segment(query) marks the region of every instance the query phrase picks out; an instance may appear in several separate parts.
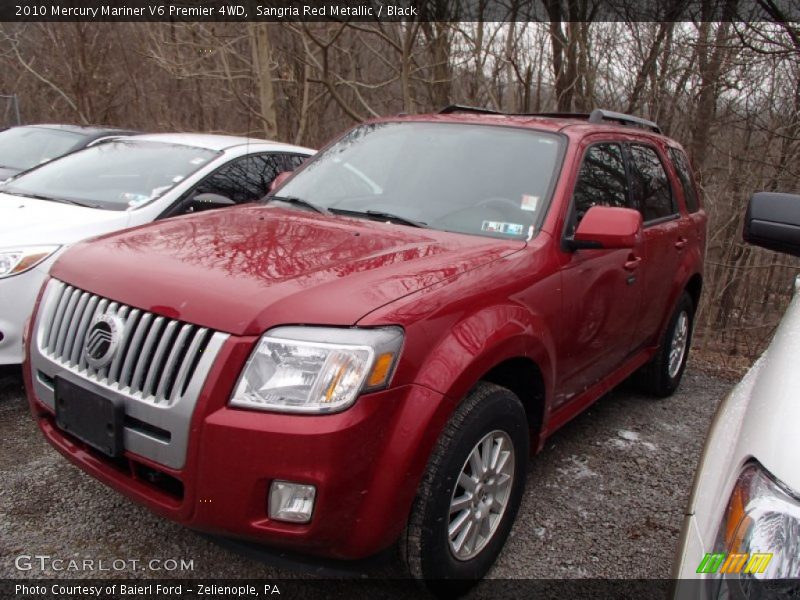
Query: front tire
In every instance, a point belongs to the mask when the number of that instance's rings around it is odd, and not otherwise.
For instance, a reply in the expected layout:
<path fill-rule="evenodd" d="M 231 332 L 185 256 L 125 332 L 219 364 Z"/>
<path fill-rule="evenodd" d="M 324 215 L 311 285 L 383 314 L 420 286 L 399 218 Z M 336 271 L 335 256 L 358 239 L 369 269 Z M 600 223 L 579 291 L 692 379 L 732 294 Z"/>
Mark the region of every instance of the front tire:
<path fill-rule="evenodd" d="M 528 424 L 524 409 L 518 397 L 505 388 L 481 381 L 468 395 L 449 420 L 431 456 L 414 502 L 406 529 L 400 541 L 401 557 L 411 576 L 419 580 L 434 594 L 451 596 L 466 592 L 486 574 L 500 553 L 513 525 L 524 490 L 529 446 Z"/>
<path fill-rule="evenodd" d="M 671 317 L 656 355 L 640 371 L 637 375 L 638 382 L 643 391 L 657 397 L 663 398 L 672 395 L 678 387 L 685 369 L 691 343 L 694 314 L 694 305 L 689 293 L 683 292 Z"/>

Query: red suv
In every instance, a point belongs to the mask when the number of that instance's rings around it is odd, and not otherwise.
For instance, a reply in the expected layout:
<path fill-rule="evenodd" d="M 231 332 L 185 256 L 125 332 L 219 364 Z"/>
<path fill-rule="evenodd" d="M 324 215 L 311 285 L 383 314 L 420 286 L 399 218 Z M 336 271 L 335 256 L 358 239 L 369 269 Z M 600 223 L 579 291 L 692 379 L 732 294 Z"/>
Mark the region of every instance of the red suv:
<path fill-rule="evenodd" d="M 379 119 L 353 128 L 318 154 L 261 203 L 159 222 L 76 245 L 54 264 L 28 332 L 27 381 L 32 412 L 48 441 L 80 468 L 157 513 L 193 528 L 347 560 L 365 557 L 397 543 L 410 573 L 433 586 L 442 579 L 473 581 L 486 573 L 506 541 L 522 497 L 529 457 L 555 431 L 632 373 L 657 397 L 672 394 L 682 377 L 702 282 L 706 220 L 684 151 L 649 121 L 596 109 L 591 115 L 506 115 L 452 106 L 438 114 Z"/>

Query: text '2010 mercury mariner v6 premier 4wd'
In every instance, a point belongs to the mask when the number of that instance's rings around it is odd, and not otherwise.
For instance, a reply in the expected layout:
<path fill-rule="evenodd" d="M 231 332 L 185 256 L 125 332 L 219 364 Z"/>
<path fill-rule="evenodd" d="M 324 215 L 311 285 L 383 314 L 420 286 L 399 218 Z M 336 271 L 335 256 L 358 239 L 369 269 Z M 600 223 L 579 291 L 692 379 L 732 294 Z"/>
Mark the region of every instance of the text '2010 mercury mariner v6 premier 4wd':
<path fill-rule="evenodd" d="M 528 458 L 558 428 L 633 373 L 652 394 L 666 397 L 678 386 L 685 364 L 701 285 L 706 222 L 684 151 L 648 121 L 599 110 L 584 116 L 505 115 L 452 106 L 438 114 L 380 119 L 355 127 L 318 154 L 261 203 L 169 220 L 77 244 L 54 264 L 31 323 L 25 372 L 33 414 L 48 441 L 80 468 L 157 513 L 190 527 L 324 556 L 351 559 L 369 556 L 396 543 L 410 573 L 434 588 L 445 578 L 465 587 L 488 571 L 508 536 L 523 493 Z"/>

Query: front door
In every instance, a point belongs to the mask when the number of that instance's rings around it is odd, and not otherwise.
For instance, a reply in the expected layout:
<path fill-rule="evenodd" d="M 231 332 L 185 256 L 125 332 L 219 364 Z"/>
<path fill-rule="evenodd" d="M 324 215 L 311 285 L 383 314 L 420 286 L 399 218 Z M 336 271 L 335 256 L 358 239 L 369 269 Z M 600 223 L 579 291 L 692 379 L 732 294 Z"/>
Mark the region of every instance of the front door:
<path fill-rule="evenodd" d="M 631 353 L 634 335 L 639 323 L 644 287 L 642 275 L 642 247 L 630 249 L 582 249 L 571 252 L 562 270 L 563 292 L 563 324 L 560 339 L 562 357 L 559 388 L 563 393 L 555 399 L 558 404 L 566 402 L 608 374 Z M 565 235 L 570 237 L 588 208 L 599 205 L 632 208 L 622 144 L 614 142 L 600 142 L 589 145 L 585 150 L 580 170 L 577 177 Z"/>

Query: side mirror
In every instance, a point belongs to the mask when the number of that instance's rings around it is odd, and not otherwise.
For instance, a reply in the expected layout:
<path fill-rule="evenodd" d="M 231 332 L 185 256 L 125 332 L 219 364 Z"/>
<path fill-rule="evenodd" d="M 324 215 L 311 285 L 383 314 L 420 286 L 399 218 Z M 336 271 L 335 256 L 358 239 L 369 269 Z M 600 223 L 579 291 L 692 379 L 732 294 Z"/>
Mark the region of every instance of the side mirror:
<path fill-rule="evenodd" d="M 292 175 L 292 171 L 283 171 L 277 175 L 269 185 L 269 193 L 273 192 L 277 189 Z"/>
<path fill-rule="evenodd" d="M 620 249 L 633 248 L 641 237 L 642 217 L 640 212 L 632 209 L 602 206 L 594 206 L 589 209 L 581 220 L 572 239 L 565 240 L 567 247 L 573 250 L 582 249 Z"/>
<path fill-rule="evenodd" d="M 743 231 L 743 239 L 750 244 L 800 257 L 800 195 L 780 193 L 761 192 L 753 195 L 748 204 Z"/>
<path fill-rule="evenodd" d="M 196 212 L 211 209 L 232 206 L 236 204 L 233 200 L 223 195 L 214 193 L 201 193 L 191 197 L 186 204 L 186 212 Z"/>

